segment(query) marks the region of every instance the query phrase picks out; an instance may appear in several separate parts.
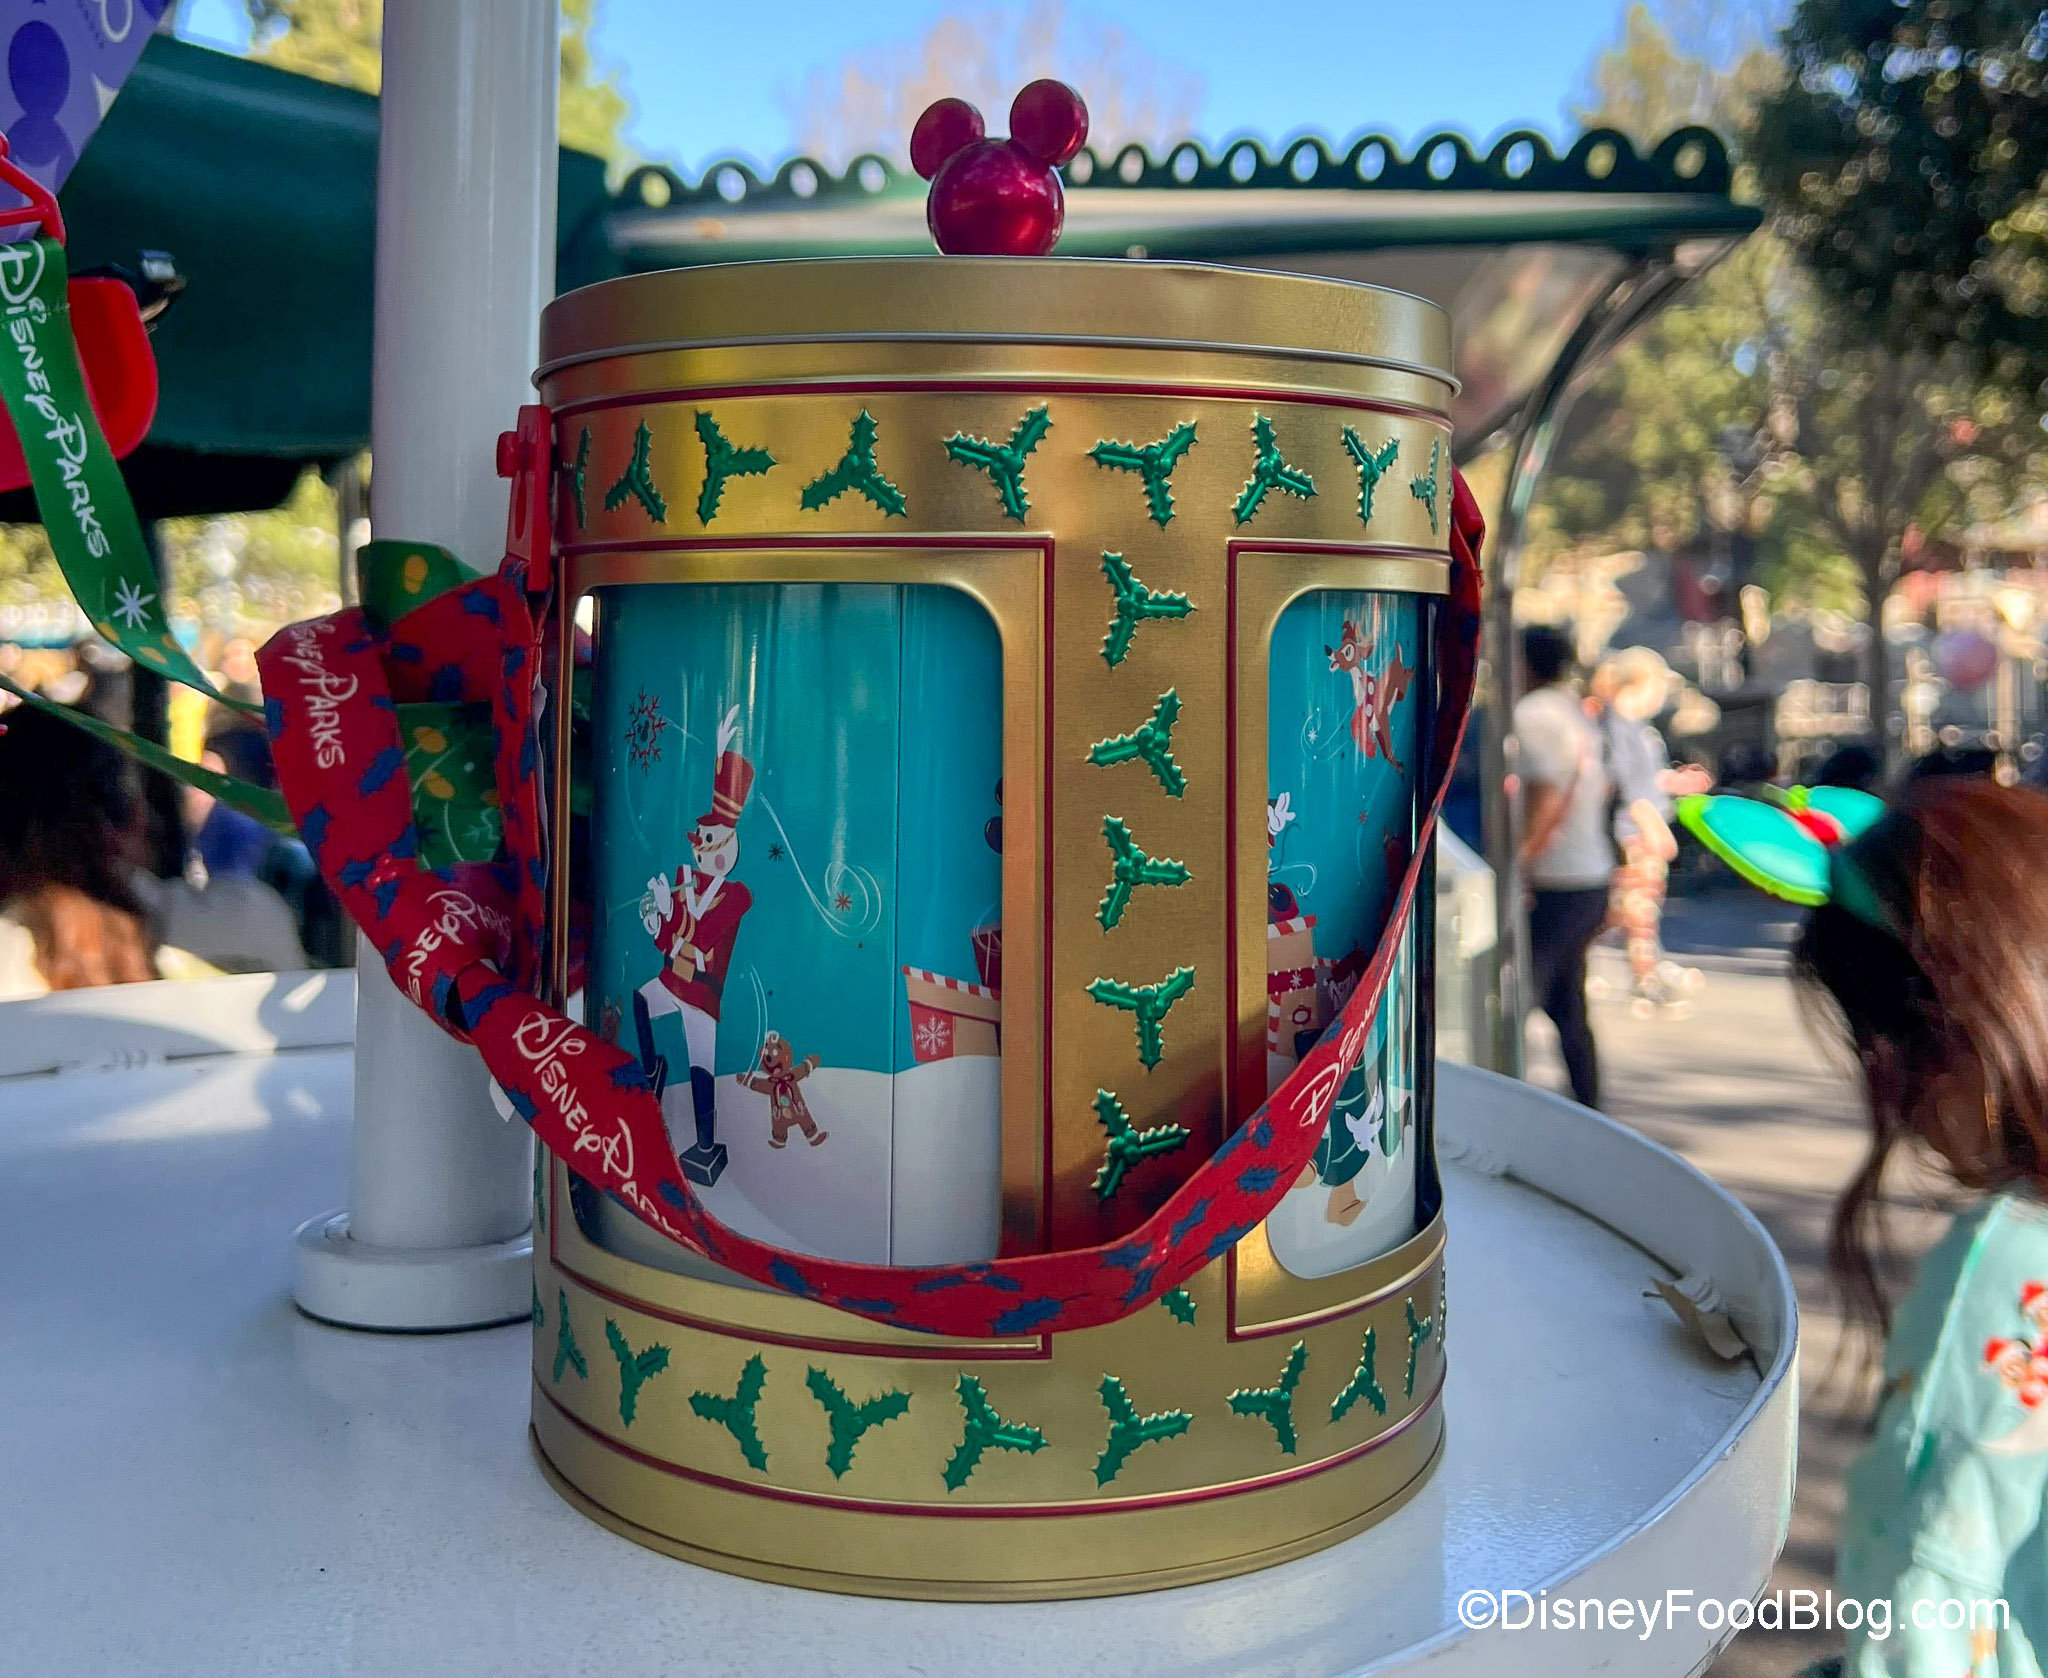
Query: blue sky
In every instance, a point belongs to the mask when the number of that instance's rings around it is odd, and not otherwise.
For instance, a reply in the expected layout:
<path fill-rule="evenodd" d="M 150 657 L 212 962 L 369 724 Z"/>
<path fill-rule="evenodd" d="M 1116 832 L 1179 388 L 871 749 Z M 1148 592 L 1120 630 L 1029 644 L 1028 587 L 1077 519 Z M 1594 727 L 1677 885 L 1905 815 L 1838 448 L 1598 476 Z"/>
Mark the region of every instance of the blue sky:
<path fill-rule="evenodd" d="M 1201 84 L 1195 128 L 1207 140 L 1245 131 L 1275 140 L 1304 129 L 1340 137 L 1370 126 L 1407 142 L 1441 125 L 1484 137 L 1522 123 L 1559 136 L 1570 129 L 1565 113 L 1594 54 L 1617 33 L 1624 0 L 1272 0 L 1072 0 L 1066 17 L 1080 38 L 1110 26 Z M 943 0 L 774 0 L 761 8 L 694 0 L 601 0 L 596 46 L 619 74 L 635 108 L 628 135 L 638 151 L 692 172 L 710 160 L 734 154 L 768 162 L 789 154 L 795 136 L 788 107 L 809 72 L 828 69 L 852 53 L 915 42 L 940 16 L 987 9 Z M 187 0 L 179 33 L 211 45 L 237 46 L 247 40 L 242 0 Z"/>

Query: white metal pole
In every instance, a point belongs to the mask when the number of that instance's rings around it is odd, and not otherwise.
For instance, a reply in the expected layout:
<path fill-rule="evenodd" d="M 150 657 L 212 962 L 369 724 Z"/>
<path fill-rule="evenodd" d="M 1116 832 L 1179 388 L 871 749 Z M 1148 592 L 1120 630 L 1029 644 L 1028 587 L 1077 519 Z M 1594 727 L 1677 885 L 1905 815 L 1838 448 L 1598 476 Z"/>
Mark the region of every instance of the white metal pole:
<path fill-rule="evenodd" d="M 530 396 L 540 310 L 553 291 L 558 87 L 558 0 L 387 0 L 383 14 L 383 80 L 377 193 L 372 431 L 372 521 L 377 536 L 443 543 L 474 569 L 492 568 L 503 550 L 507 486 L 495 474 L 494 442 Z M 359 954 L 351 1209 L 313 1219 L 299 1231 L 296 1299 L 312 1315 L 353 1326 L 449 1330 L 518 1318 L 529 1312 L 531 1134 L 497 1115 L 476 1053 L 447 1037 L 398 993 L 373 951 Z"/>

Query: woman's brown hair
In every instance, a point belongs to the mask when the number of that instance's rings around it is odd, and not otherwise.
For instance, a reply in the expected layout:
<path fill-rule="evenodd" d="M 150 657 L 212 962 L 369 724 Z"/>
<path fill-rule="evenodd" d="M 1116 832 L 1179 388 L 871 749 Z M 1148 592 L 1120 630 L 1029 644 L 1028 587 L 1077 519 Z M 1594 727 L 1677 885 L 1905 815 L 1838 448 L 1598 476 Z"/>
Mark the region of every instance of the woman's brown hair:
<path fill-rule="evenodd" d="M 1852 1320 L 1881 1330 L 1889 1327 L 1889 1303 L 1879 1276 L 1882 1178 L 1900 1142 L 1917 1141 L 1937 1155 L 1958 1184 L 1979 1191 L 2020 1186 L 2048 1192 L 2048 795 L 1975 776 L 1915 783 L 1841 860 L 1868 888 L 1855 913 L 1838 901 L 1811 913 L 1794 952 L 1795 973 L 1806 990 L 1832 1011 L 1861 1069 L 1872 1130 L 1869 1152 L 1835 1207 L 1828 1260 Z"/>
<path fill-rule="evenodd" d="M 142 906 L 129 880 L 141 858 L 144 814 L 133 768 L 118 751 L 56 718 L 22 705 L 8 712 L 0 739 L 0 902 L 32 933 L 38 970 L 53 990 L 154 978 Z"/>

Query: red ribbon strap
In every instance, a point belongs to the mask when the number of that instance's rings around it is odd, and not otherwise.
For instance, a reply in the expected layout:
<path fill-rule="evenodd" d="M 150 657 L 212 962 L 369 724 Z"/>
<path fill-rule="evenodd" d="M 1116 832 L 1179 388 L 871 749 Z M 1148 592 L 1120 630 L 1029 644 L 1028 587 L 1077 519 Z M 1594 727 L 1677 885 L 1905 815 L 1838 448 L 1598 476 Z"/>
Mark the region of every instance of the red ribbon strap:
<path fill-rule="evenodd" d="M 440 597 L 429 637 L 411 614 L 380 639 L 357 609 L 289 627 L 259 655 L 279 782 L 322 873 L 386 961 L 402 990 L 455 1036 L 470 1043 L 541 1141 L 593 1186 L 615 1195 L 653 1229 L 731 1270 L 780 1290 L 901 1328 L 977 1338 L 1085 1328 L 1128 1316 L 1228 1251 L 1272 1211 L 1312 1158 L 1336 1095 L 1362 1055 L 1411 911 L 1471 702 L 1479 629 L 1481 515 L 1461 477 L 1453 490 L 1450 595 L 1437 616 L 1438 707 L 1424 823 L 1373 958 L 1339 1017 L 1271 1097 L 1135 1231 L 1107 1245 L 940 1266 L 884 1266 L 800 1255 L 739 1235 L 705 1211 L 679 1169 L 640 1063 L 531 994 L 541 943 L 542 859 L 533 721 L 540 645 L 520 563 Z M 448 665 L 462 669 L 466 697 L 493 700 L 509 856 L 492 866 L 434 870 L 421 866 L 392 688 Z"/>

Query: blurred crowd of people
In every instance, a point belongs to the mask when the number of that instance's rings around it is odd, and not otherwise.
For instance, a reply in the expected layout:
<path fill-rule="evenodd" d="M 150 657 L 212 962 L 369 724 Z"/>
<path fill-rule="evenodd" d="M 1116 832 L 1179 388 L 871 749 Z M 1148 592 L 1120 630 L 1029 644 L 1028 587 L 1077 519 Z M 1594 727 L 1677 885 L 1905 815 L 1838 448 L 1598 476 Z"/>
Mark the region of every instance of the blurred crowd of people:
<path fill-rule="evenodd" d="M 0 720 L 0 1001 L 105 984 L 340 964 L 349 952 L 344 922 L 303 844 L 191 785 L 159 784 L 119 749 L 44 708 L 13 702 Z M 186 759 L 260 788 L 275 785 L 267 739 L 254 717 L 180 688 L 189 698 L 170 717 L 173 751 Z M 122 663 L 82 660 L 69 667 L 54 664 L 40 695 L 126 728 L 135 722 L 134 674 Z M 231 698 L 260 702 L 251 647 L 242 641 L 222 648 L 216 685 Z"/>
<path fill-rule="evenodd" d="M 1615 933 L 1627 950 L 1630 1007 L 1640 1015 L 1688 1009 L 1701 975 L 1667 958 L 1661 939 L 1661 921 L 1671 870 L 1682 849 L 1673 825 L 1676 799 L 1721 784 L 1738 788 L 1774 779 L 1778 765 L 1770 753 L 1740 745 L 1723 754 L 1717 774 L 1696 763 L 1675 761 L 1656 723 L 1682 694 L 1685 682 L 1653 648 L 1637 646 L 1613 650 L 1588 670 L 1581 666 L 1569 628 L 1534 623 L 1520 635 L 1527 689 L 1514 709 L 1513 726 L 1522 817 L 1518 861 L 1528 893 L 1529 959 L 1524 999 L 1553 1020 L 1574 1099 L 1598 1107 L 1601 1083 L 1586 997 L 1603 989 L 1588 973 L 1589 950 L 1604 934 Z M 1831 748 L 1806 777 L 1811 783 L 1886 793 L 1884 760 L 1872 745 L 1853 740 Z M 1934 778 L 1999 775 L 2000 755 L 1987 749 L 1938 746 L 1902 766 L 1897 790 Z M 2048 777 L 2048 757 L 2028 760 L 2020 778 L 2038 784 Z"/>

